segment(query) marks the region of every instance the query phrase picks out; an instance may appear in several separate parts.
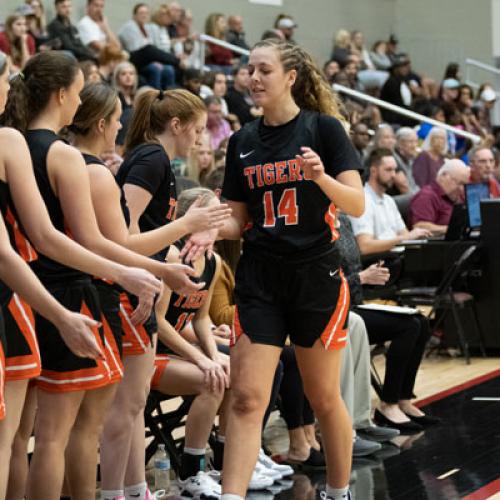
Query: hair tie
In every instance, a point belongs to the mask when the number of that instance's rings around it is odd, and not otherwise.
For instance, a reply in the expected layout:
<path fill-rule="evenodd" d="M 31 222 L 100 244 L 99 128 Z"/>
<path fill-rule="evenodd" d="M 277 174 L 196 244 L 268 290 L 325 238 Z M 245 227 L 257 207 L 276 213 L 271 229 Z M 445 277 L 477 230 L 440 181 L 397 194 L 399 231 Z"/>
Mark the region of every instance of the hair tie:
<path fill-rule="evenodd" d="M 164 96 L 164 92 L 161 88 L 157 96 L 158 100 L 163 100 Z"/>

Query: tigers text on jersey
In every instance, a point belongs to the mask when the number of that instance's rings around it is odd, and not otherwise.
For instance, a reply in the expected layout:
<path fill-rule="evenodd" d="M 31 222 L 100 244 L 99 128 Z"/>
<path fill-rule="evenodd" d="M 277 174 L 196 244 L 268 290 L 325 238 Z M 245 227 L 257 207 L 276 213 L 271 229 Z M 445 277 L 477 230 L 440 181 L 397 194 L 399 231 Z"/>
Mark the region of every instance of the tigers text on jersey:
<path fill-rule="evenodd" d="M 327 248 L 339 236 L 335 230 L 335 207 L 315 182 L 305 178 L 296 156 L 302 154 L 301 147 L 309 147 L 321 157 L 326 173 L 334 178 L 343 171 L 359 169 L 359 160 L 342 124 L 335 118 L 310 111 L 301 111 L 292 121 L 279 126 L 266 126 L 261 119 L 253 121 L 231 137 L 228 149 L 225 178 L 222 196 L 229 200 L 246 203 L 251 220 L 251 227 L 244 233 L 245 249 L 261 250 L 276 255 L 307 254 Z"/>

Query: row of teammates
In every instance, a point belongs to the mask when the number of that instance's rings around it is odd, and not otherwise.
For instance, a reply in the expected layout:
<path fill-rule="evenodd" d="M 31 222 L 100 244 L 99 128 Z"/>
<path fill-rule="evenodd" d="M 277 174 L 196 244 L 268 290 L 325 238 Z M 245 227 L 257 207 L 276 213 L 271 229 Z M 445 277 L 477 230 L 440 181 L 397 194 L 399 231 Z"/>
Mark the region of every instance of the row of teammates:
<path fill-rule="evenodd" d="M 35 447 L 25 493 L 28 499 L 59 499 L 65 477 L 71 498 L 95 498 L 96 449 L 100 448 L 101 488 L 103 499 L 152 498 L 145 481 L 143 408 L 150 385 L 168 394 L 197 394 L 188 417 L 179 484 L 194 497 L 242 499 L 254 475 L 261 437 L 262 420 L 280 353 L 288 335 L 295 347 L 306 393 L 318 419 L 323 436 L 328 470 L 325 498 L 332 500 L 348 498 L 353 427 L 339 393 L 340 351 L 346 343 L 350 293 L 335 251 L 336 206 L 355 217 L 363 213 L 364 201 L 356 156 L 341 122 L 336 98 L 307 53 L 283 41 L 261 41 L 251 53 L 252 96 L 264 110 L 264 118 L 254 121 L 230 139 L 222 202 L 206 188 L 187 190 L 178 199 L 169 158 L 186 157 L 206 127 L 206 109 L 201 99 L 185 90 L 149 91 L 140 96 L 126 139 L 124 163 L 114 178 L 98 157 L 113 146 L 120 127 L 121 104 L 114 90 L 103 84 L 85 84 L 75 59 L 56 51 L 35 55 L 9 84 L 7 59 L 0 59 L 0 110 L 4 127 L 0 131 L 0 207 L 6 226 L 2 223 L 1 295 L 6 327 L 2 333 L 1 410 L 2 457 L 8 457 L 21 418 L 29 379 L 38 387 Z M 215 238 L 239 240 L 243 233 L 244 247 L 236 278 L 236 311 L 230 358 L 216 346 L 207 309 L 221 264 L 211 251 Z M 246 170 L 253 165 L 288 165 L 296 161 L 301 168 L 295 181 L 289 168 L 283 183 L 248 185 Z M 223 470 L 222 486 L 202 469 L 204 452 L 213 420 L 220 410 L 222 435 L 215 467 Z M 0 463 L 0 498 L 7 498 L 9 459 Z M 62 140 L 58 133 L 64 127 L 71 128 L 72 146 Z M 199 346 L 189 343 L 189 323 Z M 161 338 L 155 354 L 155 333 Z"/>

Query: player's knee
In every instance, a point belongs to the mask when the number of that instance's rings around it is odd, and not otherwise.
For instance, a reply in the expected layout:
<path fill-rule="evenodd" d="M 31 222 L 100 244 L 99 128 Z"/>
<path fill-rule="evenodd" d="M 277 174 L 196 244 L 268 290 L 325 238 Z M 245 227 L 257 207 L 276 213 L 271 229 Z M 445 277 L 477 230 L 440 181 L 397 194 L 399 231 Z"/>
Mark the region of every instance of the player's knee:
<path fill-rule="evenodd" d="M 256 390 L 245 388 L 233 388 L 231 397 L 232 401 L 232 410 L 237 414 L 241 416 L 257 416 L 261 413 L 264 413 L 266 406 L 266 400 L 264 396 Z"/>
<path fill-rule="evenodd" d="M 341 396 L 337 391 L 327 392 L 326 391 L 323 393 L 318 392 L 316 393 L 310 394 L 307 396 L 314 413 L 320 419 L 322 416 L 327 415 L 335 411 L 342 402 Z"/>

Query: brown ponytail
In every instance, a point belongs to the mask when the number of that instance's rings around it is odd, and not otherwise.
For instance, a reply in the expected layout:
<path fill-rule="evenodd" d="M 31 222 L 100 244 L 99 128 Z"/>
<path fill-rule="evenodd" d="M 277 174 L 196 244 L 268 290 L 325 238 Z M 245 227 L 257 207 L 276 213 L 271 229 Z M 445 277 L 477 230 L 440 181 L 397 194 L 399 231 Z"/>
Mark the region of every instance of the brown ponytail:
<path fill-rule="evenodd" d="M 170 121 L 174 118 L 178 118 L 183 125 L 191 122 L 207 111 L 203 102 L 199 97 L 184 89 L 173 89 L 163 92 L 164 91 L 150 90 L 145 92 L 139 96 L 135 105 L 135 110 L 125 141 L 125 151 L 128 151 L 138 145 L 147 142 L 157 142 L 156 137 L 164 132 Z"/>
<path fill-rule="evenodd" d="M 341 113 L 342 106 L 337 95 L 333 90 L 324 77 L 322 73 L 311 57 L 305 50 L 298 46 L 285 41 L 274 39 L 267 39 L 259 42 L 254 46 L 252 50 L 263 47 L 273 48 L 279 52 L 281 62 L 285 71 L 287 72 L 293 69 L 297 71 L 297 77 L 292 89 L 292 96 L 297 105 L 302 109 L 317 111 L 334 117 L 345 123 L 345 119 Z"/>
<path fill-rule="evenodd" d="M 79 69 L 76 59 L 67 53 L 56 51 L 50 51 L 37 54 L 29 59 L 24 69 L 13 79 L 5 111 L 1 119 L 3 125 L 10 126 L 19 130 L 24 133 L 27 129 L 30 122 L 40 114 L 48 104 L 53 93 L 63 88 L 68 88 L 74 81 Z"/>
<path fill-rule="evenodd" d="M 81 104 L 69 128 L 72 133 L 85 136 L 91 131 L 92 127 L 103 118 L 107 123 L 116 109 L 118 98 L 117 91 L 105 83 L 87 83 L 80 94 Z"/>

